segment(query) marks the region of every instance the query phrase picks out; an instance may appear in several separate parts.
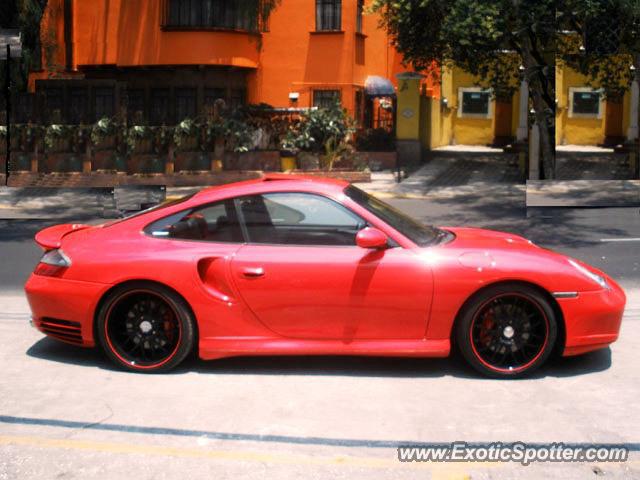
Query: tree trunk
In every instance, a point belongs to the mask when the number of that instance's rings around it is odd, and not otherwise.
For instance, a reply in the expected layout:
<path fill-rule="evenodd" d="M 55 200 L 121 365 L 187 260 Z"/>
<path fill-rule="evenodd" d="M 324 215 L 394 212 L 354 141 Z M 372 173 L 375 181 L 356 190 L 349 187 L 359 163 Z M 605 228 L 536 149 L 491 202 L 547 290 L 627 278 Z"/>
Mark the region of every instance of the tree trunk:
<path fill-rule="evenodd" d="M 548 97 L 550 92 L 545 92 L 544 81 L 544 73 L 543 68 L 547 65 L 541 65 L 536 59 L 532 52 L 532 45 L 528 30 L 526 28 L 521 35 L 522 41 L 522 58 L 529 85 L 530 94 L 535 112 L 536 122 L 538 123 L 540 130 L 542 169 L 545 179 L 555 179 L 555 139 L 552 138 L 550 125 L 551 117 L 547 112 L 550 110 L 553 112 L 555 105 L 549 105 L 544 99 L 546 93 Z"/>

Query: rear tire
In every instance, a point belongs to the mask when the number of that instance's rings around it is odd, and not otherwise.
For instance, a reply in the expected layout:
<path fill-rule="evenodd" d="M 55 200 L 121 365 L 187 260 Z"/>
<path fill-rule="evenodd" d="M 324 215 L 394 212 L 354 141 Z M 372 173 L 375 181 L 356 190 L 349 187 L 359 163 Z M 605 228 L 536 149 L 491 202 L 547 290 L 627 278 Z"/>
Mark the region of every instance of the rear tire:
<path fill-rule="evenodd" d="M 117 366 L 130 371 L 149 373 L 166 372 L 178 366 L 193 349 L 195 336 L 195 320 L 186 302 L 172 290 L 159 285 L 146 282 L 132 282 L 114 289 L 103 301 L 96 318 L 96 329 L 99 342 L 104 352 Z"/>
<path fill-rule="evenodd" d="M 530 374 L 547 360 L 553 351 L 558 334 L 556 315 L 548 300 L 536 289 L 525 285 L 515 284 L 504 284 L 487 288 L 470 299 L 461 310 L 456 327 L 456 339 L 459 350 L 470 365 L 484 375 L 495 378 L 519 378 Z"/>

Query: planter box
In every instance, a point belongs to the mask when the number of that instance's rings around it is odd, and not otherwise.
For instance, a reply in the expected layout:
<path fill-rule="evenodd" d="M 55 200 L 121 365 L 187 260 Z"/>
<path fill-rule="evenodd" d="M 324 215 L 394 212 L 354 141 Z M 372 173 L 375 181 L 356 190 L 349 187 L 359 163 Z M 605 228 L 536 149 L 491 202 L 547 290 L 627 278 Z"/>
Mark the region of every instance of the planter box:
<path fill-rule="evenodd" d="M 31 172 L 31 164 L 34 154 L 30 152 L 25 152 L 13 151 L 11 153 L 10 168 L 12 172 Z"/>
<path fill-rule="evenodd" d="M 135 141 L 135 145 L 133 149 L 133 154 L 153 154 L 154 140 L 153 138 L 144 138 Z"/>
<path fill-rule="evenodd" d="M 92 158 L 92 171 L 126 171 L 127 167 L 126 160 L 120 153 L 115 150 L 94 150 Z"/>
<path fill-rule="evenodd" d="M 392 170 L 396 168 L 397 162 L 397 152 L 393 151 L 389 152 L 370 152 L 358 151 L 356 154 L 358 163 L 362 163 L 368 166 L 372 171 L 376 171 L 390 169 Z"/>
<path fill-rule="evenodd" d="M 183 138 L 179 148 L 175 148 L 181 152 L 193 152 L 199 150 L 199 138 L 195 136 L 191 137 Z"/>
<path fill-rule="evenodd" d="M 337 179 L 344 180 L 353 183 L 365 183 L 371 181 L 371 173 L 366 171 L 343 170 L 339 169 L 334 169 L 330 171 L 324 170 L 295 170 L 290 173 L 293 175 L 310 176 L 314 176 Z"/>
<path fill-rule="evenodd" d="M 47 153 L 55 154 L 58 153 L 67 153 L 71 151 L 71 139 L 66 137 L 60 138 L 55 138 L 52 143 L 51 147 L 47 148 Z"/>
<path fill-rule="evenodd" d="M 274 171 L 280 171 L 280 153 L 276 150 L 270 150 L 266 151 L 255 151 L 236 153 L 238 152 L 226 152 L 224 158 L 225 170 L 251 170 Z"/>
<path fill-rule="evenodd" d="M 102 138 L 100 142 L 92 146 L 94 152 L 105 150 L 114 150 L 116 147 L 116 143 L 117 137 L 115 135 L 103 138 Z"/>
<path fill-rule="evenodd" d="M 127 172 L 130 174 L 160 174 L 165 172 L 165 157 L 157 154 L 133 154 L 127 161 Z"/>
<path fill-rule="evenodd" d="M 72 153 L 47 153 L 44 165 L 44 169 L 46 173 L 55 172 L 61 173 L 82 172 L 82 168 L 84 155 Z"/>
<path fill-rule="evenodd" d="M 211 167 L 209 155 L 206 153 L 199 151 L 186 152 L 180 151 L 175 154 L 174 167 L 174 172 L 189 171 L 209 171 Z"/>
<path fill-rule="evenodd" d="M 297 156 L 297 163 L 298 167 L 302 170 L 320 170 L 320 159 L 319 155 L 307 152 L 299 152 Z"/>

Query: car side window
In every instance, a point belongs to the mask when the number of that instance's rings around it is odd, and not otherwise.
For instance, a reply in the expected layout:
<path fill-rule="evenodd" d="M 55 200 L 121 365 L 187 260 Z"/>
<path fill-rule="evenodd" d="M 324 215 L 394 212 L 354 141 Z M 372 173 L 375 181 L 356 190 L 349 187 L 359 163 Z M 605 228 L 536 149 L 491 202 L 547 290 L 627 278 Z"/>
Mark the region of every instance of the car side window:
<path fill-rule="evenodd" d="M 273 193 L 239 198 L 238 203 L 246 228 L 250 243 L 293 245 L 319 245 L 336 246 L 355 245 L 355 236 L 359 230 L 365 226 L 366 222 L 349 210 L 334 201 L 322 196 L 313 194 L 289 192 L 285 193 Z"/>
<path fill-rule="evenodd" d="M 233 200 L 226 200 L 196 208 L 182 211 L 156 221 L 146 227 L 144 232 L 155 237 L 214 242 L 242 243 L 244 239 L 237 217 Z"/>

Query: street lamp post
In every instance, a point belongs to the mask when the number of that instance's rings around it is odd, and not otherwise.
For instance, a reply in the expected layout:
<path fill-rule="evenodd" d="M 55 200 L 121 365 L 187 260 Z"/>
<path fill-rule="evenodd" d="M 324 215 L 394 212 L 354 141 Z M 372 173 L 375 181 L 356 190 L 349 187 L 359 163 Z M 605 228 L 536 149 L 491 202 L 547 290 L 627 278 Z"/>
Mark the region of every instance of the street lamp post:
<path fill-rule="evenodd" d="M 6 44 L 5 83 L 5 94 L 6 116 L 7 129 L 6 138 L 6 147 L 5 170 L 5 184 L 8 185 L 9 178 L 11 149 L 11 102 L 10 79 L 11 44 Z"/>
<path fill-rule="evenodd" d="M 6 60 L 5 67 L 5 91 L 4 89 L 5 98 L 7 127 L 6 142 L 5 181 L 7 185 L 10 171 L 11 139 L 11 76 L 10 72 L 12 56 L 19 60 L 22 54 L 21 33 L 15 29 L 0 29 L 0 60 Z"/>

